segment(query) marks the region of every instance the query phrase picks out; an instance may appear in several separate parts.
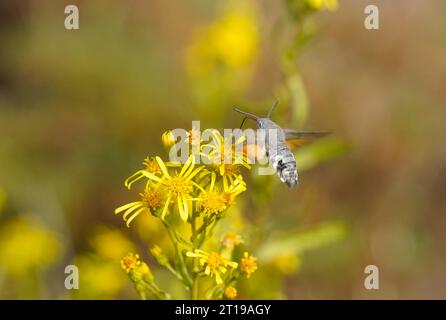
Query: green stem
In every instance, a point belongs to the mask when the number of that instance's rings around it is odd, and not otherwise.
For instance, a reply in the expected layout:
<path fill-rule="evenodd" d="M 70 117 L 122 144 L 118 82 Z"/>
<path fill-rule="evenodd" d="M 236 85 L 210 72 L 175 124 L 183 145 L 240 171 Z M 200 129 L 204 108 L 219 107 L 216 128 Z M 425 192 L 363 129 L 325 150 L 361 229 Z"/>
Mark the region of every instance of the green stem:
<path fill-rule="evenodd" d="M 181 281 L 184 282 L 184 280 L 182 276 L 169 264 L 166 264 L 165 266 L 168 271 L 169 271 L 177 278 Z"/>
<path fill-rule="evenodd" d="M 194 279 L 193 283 L 191 296 L 192 300 L 198 300 L 199 298 L 199 294 L 198 281 L 198 277 L 194 277 Z"/>
<path fill-rule="evenodd" d="M 173 232 L 168 224 L 164 223 L 164 225 L 167 231 L 172 244 L 174 248 L 177 259 L 176 260 L 179 268 L 178 272 L 179 271 L 182 277 L 183 281 L 188 288 L 192 288 L 192 280 L 186 267 L 183 256 L 182 252 L 179 249 L 177 243 L 174 238 Z"/>

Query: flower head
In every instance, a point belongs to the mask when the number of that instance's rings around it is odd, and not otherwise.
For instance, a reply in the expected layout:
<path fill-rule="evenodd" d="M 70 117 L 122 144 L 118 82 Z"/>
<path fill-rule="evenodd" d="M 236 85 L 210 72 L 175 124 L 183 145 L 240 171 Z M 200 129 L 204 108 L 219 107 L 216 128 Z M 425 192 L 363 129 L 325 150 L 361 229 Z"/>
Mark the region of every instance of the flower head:
<path fill-rule="evenodd" d="M 129 275 L 132 281 L 136 283 L 143 280 L 149 282 L 153 282 L 153 276 L 148 266 L 145 262 L 141 261 L 138 254 L 128 253 L 125 257 L 121 259 L 121 268 L 126 271 Z"/>
<path fill-rule="evenodd" d="M 193 252 L 188 252 L 185 254 L 189 257 L 198 258 L 201 266 L 206 265 L 204 273 L 211 276 L 215 276 L 217 284 L 223 283 L 221 275 L 227 273 L 228 267 L 233 268 L 237 268 L 238 264 L 225 258 L 218 252 L 214 252 L 208 253 L 202 250 L 197 249 Z"/>
<path fill-rule="evenodd" d="M 138 254 L 128 253 L 125 257 L 121 259 L 121 268 L 127 272 L 128 273 L 134 269 L 141 264 L 140 258 Z"/>
<path fill-rule="evenodd" d="M 129 203 L 115 209 L 115 214 L 118 214 L 124 211 L 123 218 L 126 223 L 127 227 L 129 227 L 132 220 L 133 220 L 141 213 L 145 211 L 152 212 L 152 213 L 160 208 L 162 205 L 164 197 L 162 195 L 157 189 L 150 188 L 146 188 L 143 193 L 140 193 L 141 200 Z"/>
<path fill-rule="evenodd" d="M 246 276 L 248 278 L 250 278 L 251 274 L 257 270 L 257 262 L 256 264 L 257 259 L 251 255 L 248 254 L 248 252 L 244 252 L 243 256 L 241 260 L 240 267 L 242 271 Z"/>
<path fill-rule="evenodd" d="M 227 207 L 227 202 L 225 201 L 225 197 L 223 192 L 219 192 L 215 187 L 216 176 L 215 172 L 211 172 L 211 180 L 209 189 L 207 191 L 203 191 L 199 198 L 197 200 L 199 201 L 202 212 L 208 215 L 213 214 L 217 214 L 223 212 Z"/>
<path fill-rule="evenodd" d="M 161 177 L 152 174 L 148 174 L 148 178 L 158 183 L 164 187 L 166 191 L 166 198 L 161 216 L 163 220 L 165 216 L 169 205 L 171 201 L 176 201 L 181 219 L 186 222 L 189 215 L 188 202 L 192 199 L 191 195 L 195 187 L 202 190 L 204 189 L 192 180 L 204 167 L 202 166 L 195 168 L 194 157 L 190 156 L 179 172 L 175 172 L 172 176 L 169 172 L 164 162 L 157 156 L 156 160 L 161 169 L 162 173 Z"/>
<path fill-rule="evenodd" d="M 228 299 L 232 299 L 236 298 L 237 294 L 237 290 L 236 288 L 232 286 L 227 286 L 224 292 L 224 296 Z"/>

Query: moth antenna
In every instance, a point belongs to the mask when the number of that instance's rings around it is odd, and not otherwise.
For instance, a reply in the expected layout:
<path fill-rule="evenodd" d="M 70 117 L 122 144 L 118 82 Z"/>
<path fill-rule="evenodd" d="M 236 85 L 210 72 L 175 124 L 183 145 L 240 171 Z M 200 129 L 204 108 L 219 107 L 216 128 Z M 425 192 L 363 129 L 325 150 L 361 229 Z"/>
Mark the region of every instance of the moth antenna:
<path fill-rule="evenodd" d="M 249 118 L 245 117 L 244 118 L 242 121 L 241 126 L 240 124 L 240 129 L 242 129 L 242 127 L 244 123 L 244 122 Z"/>
<path fill-rule="evenodd" d="M 233 110 L 239 113 L 244 115 L 246 117 L 256 121 L 260 118 L 250 113 L 240 110 L 236 108 L 233 109 Z"/>
<path fill-rule="evenodd" d="M 273 112 L 277 107 L 279 103 L 280 102 L 276 99 L 273 105 L 268 113 L 267 118 L 270 118 Z"/>

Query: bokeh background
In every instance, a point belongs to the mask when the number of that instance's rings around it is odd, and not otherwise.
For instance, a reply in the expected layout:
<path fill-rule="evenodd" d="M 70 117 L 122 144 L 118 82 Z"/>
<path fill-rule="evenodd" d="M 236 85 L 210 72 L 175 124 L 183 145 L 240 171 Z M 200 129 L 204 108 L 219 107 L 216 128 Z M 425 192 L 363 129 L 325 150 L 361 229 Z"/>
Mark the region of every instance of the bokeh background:
<path fill-rule="evenodd" d="M 166 129 L 190 128 L 192 120 L 201 120 L 202 128 L 237 128 L 242 118 L 231 110 L 235 105 L 257 114 L 265 114 L 276 97 L 281 103 L 273 118 L 284 127 L 332 130 L 331 137 L 296 151 L 302 179 L 298 189 L 288 189 L 272 177 L 259 177 L 248 172 L 248 191 L 240 198 L 237 220 L 231 221 L 240 232 L 256 229 L 260 235 L 252 244 L 259 259 L 259 270 L 242 291 L 241 297 L 284 299 L 382 299 L 446 298 L 446 151 L 443 140 L 446 135 L 446 1 L 372 0 L 380 9 L 380 30 L 368 31 L 363 26 L 365 6 L 372 1 L 341 0 L 335 11 L 321 5 L 303 21 L 293 13 L 294 4 L 313 1 L 159 1 L 0 1 L 0 299 L 138 299 L 118 261 L 129 251 L 135 250 L 147 259 L 161 283 L 175 293 L 178 285 L 154 265 L 147 252 L 148 246 L 165 241 L 161 230 L 151 217 L 138 218 L 137 228 L 127 229 L 119 216 L 113 214 L 114 209 L 132 198 L 123 186 L 123 180 L 138 168 L 144 156 L 163 154 L 160 137 Z M 64 6 L 75 3 L 80 9 L 80 30 L 69 31 L 64 28 Z M 371 264 L 380 267 L 380 290 L 364 289 L 364 267 Z M 73 263 L 80 268 L 80 290 L 65 290 L 65 266 Z M 298 40 L 294 35 L 295 30 L 304 30 Z"/>

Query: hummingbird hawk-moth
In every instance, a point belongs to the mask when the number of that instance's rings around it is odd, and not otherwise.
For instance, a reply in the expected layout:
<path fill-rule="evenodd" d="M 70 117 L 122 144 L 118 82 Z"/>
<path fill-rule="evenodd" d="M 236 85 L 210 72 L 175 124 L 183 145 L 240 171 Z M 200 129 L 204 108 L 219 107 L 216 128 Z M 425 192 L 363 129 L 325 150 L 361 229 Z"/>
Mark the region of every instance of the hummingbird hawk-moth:
<path fill-rule="evenodd" d="M 264 144 L 266 154 L 271 164 L 276 171 L 279 179 L 289 187 L 295 187 L 298 183 L 298 177 L 296 161 L 294 155 L 290 149 L 290 147 L 302 145 L 310 141 L 327 135 L 329 132 L 315 131 L 302 131 L 290 129 L 283 129 L 273 121 L 271 120 L 271 116 L 278 104 L 277 100 L 268 113 L 266 117 L 260 117 L 244 111 L 234 108 L 235 111 L 245 116 L 241 125 L 241 127 L 246 119 L 251 119 L 255 121 L 259 130 L 264 130 L 264 135 L 265 139 Z M 271 135 L 275 133 L 275 137 Z"/>

